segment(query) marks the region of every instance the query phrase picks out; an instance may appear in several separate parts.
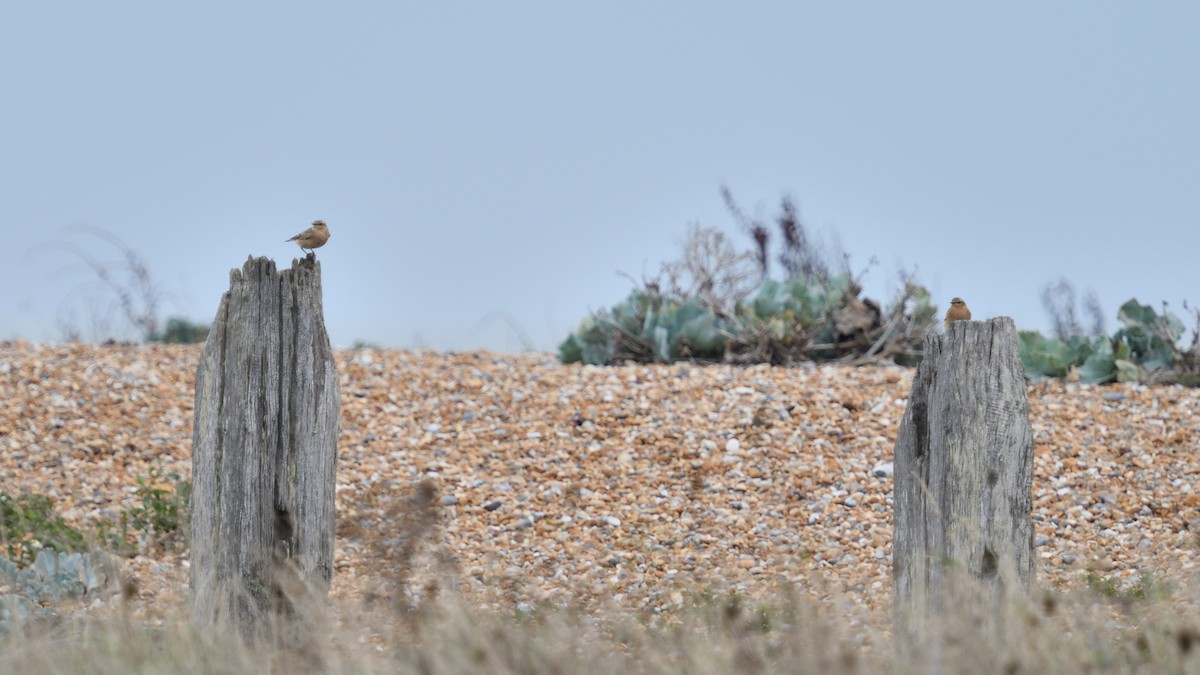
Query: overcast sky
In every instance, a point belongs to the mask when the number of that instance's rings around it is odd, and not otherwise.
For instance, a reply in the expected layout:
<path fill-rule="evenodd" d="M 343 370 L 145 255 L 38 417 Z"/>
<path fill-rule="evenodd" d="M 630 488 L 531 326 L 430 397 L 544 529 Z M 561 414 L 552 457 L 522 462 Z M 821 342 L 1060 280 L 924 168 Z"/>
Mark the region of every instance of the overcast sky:
<path fill-rule="evenodd" d="M 784 193 L 794 197 L 809 228 L 839 240 L 856 269 L 880 259 L 867 278 L 867 295 L 883 299 L 895 290 L 897 270 L 915 267 L 943 310 L 953 295 L 965 297 L 978 318 L 1010 314 L 1021 328 L 1048 328 L 1038 292 L 1059 276 L 1098 293 L 1112 330 L 1117 306 L 1126 299 L 1200 303 L 1200 2 L 813 3 L 787 2 L 435 2 L 66 2 L 39 0 L 0 5 L 0 200 L 6 262 L 0 269 L 0 339 L 60 340 L 68 327 L 96 339 L 105 318 L 81 305 L 112 303 L 64 242 L 111 262 L 115 249 L 74 226 L 99 227 L 123 239 L 143 259 L 167 301 L 162 313 L 211 322 L 231 268 L 262 254 L 287 267 L 300 251 L 285 240 L 319 217 L 329 222 L 333 239 L 317 253 L 322 264 L 327 325 L 335 347 L 363 340 L 394 347 L 522 349 L 516 325 L 538 349 L 553 349 L 588 311 L 613 305 L 632 288 L 619 271 L 639 277 L 675 255 L 691 222 L 738 231 L 718 192 L 727 184 L 747 212 L 770 217 Z"/>

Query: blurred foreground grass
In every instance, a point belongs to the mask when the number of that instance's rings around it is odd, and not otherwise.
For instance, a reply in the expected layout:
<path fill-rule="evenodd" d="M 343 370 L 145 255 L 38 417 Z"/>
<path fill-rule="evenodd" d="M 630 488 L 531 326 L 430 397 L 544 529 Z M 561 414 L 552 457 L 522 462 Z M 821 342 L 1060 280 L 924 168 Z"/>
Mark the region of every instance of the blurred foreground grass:
<path fill-rule="evenodd" d="M 887 630 L 875 628 L 851 614 L 836 611 L 850 602 L 798 594 L 777 598 L 772 605 L 753 605 L 736 596 L 697 595 L 692 607 L 669 625 L 651 625 L 620 609 L 588 613 L 559 608 L 500 613 L 472 608 L 444 594 L 415 613 L 398 613 L 393 609 L 333 610 L 323 617 L 306 617 L 307 637 L 283 639 L 281 631 L 265 631 L 259 640 L 247 645 L 230 626 L 191 627 L 182 611 L 152 629 L 120 615 L 120 595 L 111 599 L 114 611 L 108 619 L 82 618 L 82 612 L 32 624 L 0 638 L 0 672 L 9 673 L 556 673 L 949 673 L 1200 672 L 1200 598 L 1185 593 L 1182 582 L 1163 583 L 1142 577 L 1130 589 L 1095 576 L 1068 592 L 1041 589 L 992 609 L 964 602 L 928 619 L 921 638 L 897 644 Z"/>

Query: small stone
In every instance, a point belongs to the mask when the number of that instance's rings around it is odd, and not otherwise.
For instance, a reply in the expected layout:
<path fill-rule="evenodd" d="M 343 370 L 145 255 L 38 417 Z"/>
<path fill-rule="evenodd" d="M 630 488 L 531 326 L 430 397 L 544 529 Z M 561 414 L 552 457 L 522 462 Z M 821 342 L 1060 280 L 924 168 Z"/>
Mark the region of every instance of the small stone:
<path fill-rule="evenodd" d="M 462 417 L 463 421 L 467 421 L 467 422 L 475 420 L 477 418 L 477 414 L 473 411 L 465 411 Z"/>
<path fill-rule="evenodd" d="M 881 463 L 875 466 L 872 470 L 872 474 L 874 477 L 881 478 L 891 477 L 893 474 L 894 466 L 894 462 L 887 462 L 885 463 Z"/>
<path fill-rule="evenodd" d="M 851 507 L 855 507 L 859 505 L 859 502 L 855 498 L 851 497 L 847 497 L 842 503 L 846 506 Z"/>
<path fill-rule="evenodd" d="M 1126 397 L 1125 393 L 1120 391 L 1111 391 L 1109 392 L 1105 392 L 1102 396 L 1103 400 L 1111 402 L 1123 401 Z"/>
<path fill-rule="evenodd" d="M 1039 536 L 1034 539 L 1033 544 L 1035 548 L 1039 547 L 1044 546 L 1049 543 L 1049 538 L 1045 536 Z"/>
<path fill-rule="evenodd" d="M 603 522 L 612 527 L 620 527 L 621 522 L 617 517 L 611 516 L 605 516 L 602 518 Z"/>
<path fill-rule="evenodd" d="M 1077 556 L 1070 554 L 1063 554 L 1060 559 L 1063 565 L 1070 565 L 1077 561 Z"/>
<path fill-rule="evenodd" d="M 436 423 L 430 423 L 426 428 L 427 433 L 437 433 L 441 430 L 441 425 Z"/>
<path fill-rule="evenodd" d="M 735 454 L 740 451 L 741 445 L 739 440 L 735 438 L 732 438 L 727 441 L 726 446 L 726 452 L 730 454 Z"/>
<path fill-rule="evenodd" d="M 494 511 L 500 508 L 502 502 L 498 500 L 494 500 L 483 505 L 484 510 L 489 511 Z"/>
<path fill-rule="evenodd" d="M 526 517 L 520 517 L 516 522 L 514 526 L 515 530 L 523 530 L 528 528 L 532 526 L 533 522 L 530 518 Z"/>
<path fill-rule="evenodd" d="M 458 504 L 458 496 L 451 494 L 446 494 L 441 499 L 441 504 L 445 506 L 452 506 Z"/>

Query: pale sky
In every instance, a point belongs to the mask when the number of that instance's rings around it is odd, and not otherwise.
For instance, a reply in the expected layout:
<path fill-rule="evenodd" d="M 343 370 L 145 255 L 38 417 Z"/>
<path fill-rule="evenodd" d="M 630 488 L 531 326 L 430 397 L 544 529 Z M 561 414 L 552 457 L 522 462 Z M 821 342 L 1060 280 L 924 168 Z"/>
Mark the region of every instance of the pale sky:
<path fill-rule="evenodd" d="M 676 254 L 691 222 L 722 227 L 746 244 L 718 193 L 727 184 L 747 211 L 770 217 L 784 193 L 793 196 L 809 229 L 838 238 L 857 269 L 879 258 L 867 279 L 867 296 L 887 300 L 899 269 L 915 267 L 943 310 L 954 295 L 966 297 L 977 318 L 1009 314 L 1021 328 L 1048 329 L 1038 292 L 1060 276 L 1100 295 L 1111 332 L 1119 303 L 1127 299 L 1200 303 L 1200 2 L 738 2 L 436 2 L 77 2 L 14 0 L 0 6 L 0 199 L 6 255 L 0 273 L 0 339 L 60 340 L 66 323 L 97 339 L 83 302 L 96 296 L 96 280 L 64 249 L 43 246 L 64 241 L 112 261 L 112 248 L 70 226 L 101 227 L 126 241 L 143 258 L 167 300 L 162 313 L 211 322 L 231 269 L 260 254 L 285 267 L 301 252 L 285 240 L 318 218 L 328 221 L 333 237 L 321 250 L 327 327 L 335 347 L 363 340 L 391 347 L 518 350 L 523 346 L 506 316 L 540 349 L 553 350 L 589 310 L 612 306 L 632 289 L 620 271 L 639 277 Z"/>

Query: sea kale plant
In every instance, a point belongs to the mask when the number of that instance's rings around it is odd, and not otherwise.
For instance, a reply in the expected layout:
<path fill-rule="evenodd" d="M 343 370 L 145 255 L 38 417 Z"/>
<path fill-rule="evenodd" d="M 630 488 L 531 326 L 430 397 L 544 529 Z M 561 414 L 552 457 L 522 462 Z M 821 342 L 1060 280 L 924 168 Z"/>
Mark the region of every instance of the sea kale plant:
<path fill-rule="evenodd" d="M 872 360 L 891 360 L 909 364 L 919 360 L 923 334 L 933 325 L 935 312 L 928 291 L 910 275 L 903 276 L 901 290 L 885 310 L 878 301 L 861 297 L 861 277 L 850 272 L 847 256 L 834 253 L 814 239 L 800 221 L 793 201 L 784 197 L 772 228 L 762 221 L 745 216 L 727 189 L 722 190 L 726 204 L 737 223 L 753 242 L 753 248 L 741 249 L 717 228 L 692 226 L 685 242 L 681 259 L 665 263 L 656 277 L 643 279 L 627 298 L 610 309 L 592 313 L 558 348 L 563 363 L 609 364 L 632 361 L 669 363 L 677 360 L 784 364 L 809 360 L 855 363 Z"/>
<path fill-rule="evenodd" d="M 1048 338 L 1035 331 L 1020 331 L 1018 344 L 1026 375 L 1031 380 L 1066 377 L 1073 374 L 1086 383 L 1134 382 L 1151 383 L 1181 383 L 1193 386 L 1200 385 L 1200 311 L 1191 309 L 1195 322 L 1189 345 L 1180 344 L 1185 331 L 1184 323 L 1163 304 L 1161 312 L 1155 312 L 1154 308 L 1131 299 L 1120 307 L 1117 317 L 1122 326 L 1110 336 L 1070 334 L 1064 337 Z"/>

